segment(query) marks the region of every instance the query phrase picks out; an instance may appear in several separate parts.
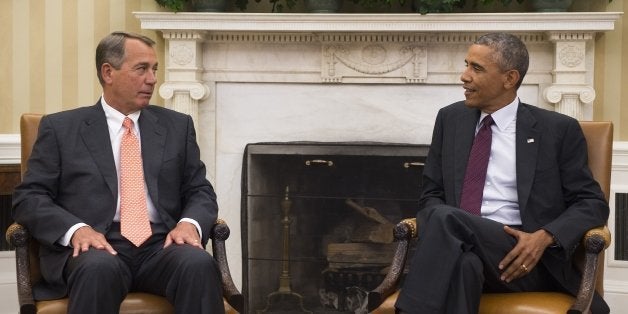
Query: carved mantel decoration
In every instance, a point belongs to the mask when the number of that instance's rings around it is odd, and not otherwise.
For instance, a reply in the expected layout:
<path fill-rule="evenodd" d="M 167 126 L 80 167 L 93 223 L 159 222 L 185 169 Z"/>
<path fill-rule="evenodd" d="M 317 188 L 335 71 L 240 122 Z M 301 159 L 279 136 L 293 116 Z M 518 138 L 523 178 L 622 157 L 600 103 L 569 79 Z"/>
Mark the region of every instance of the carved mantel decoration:
<path fill-rule="evenodd" d="M 240 180 L 244 148 L 248 143 L 295 141 L 371 141 L 418 144 L 429 144 L 434 119 L 439 108 L 463 98 L 460 77 L 468 47 L 481 33 L 501 31 L 516 33 L 527 44 L 531 58 L 530 69 L 518 93 L 522 101 L 567 114 L 582 120 L 590 120 L 595 97 L 593 67 L 596 34 L 613 29 L 621 13 L 609 12 L 429 14 L 318 14 L 137 12 L 142 29 L 159 30 L 165 40 L 165 81 L 158 91 L 168 107 L 191 115 L 196 123 L 202 156 L 219 198 L 221 216 L 233 226 L 228 252 L 237 260 L 240 253 Z M 237 283 L 241 273 L 236 262 L 232 274 Z"/>

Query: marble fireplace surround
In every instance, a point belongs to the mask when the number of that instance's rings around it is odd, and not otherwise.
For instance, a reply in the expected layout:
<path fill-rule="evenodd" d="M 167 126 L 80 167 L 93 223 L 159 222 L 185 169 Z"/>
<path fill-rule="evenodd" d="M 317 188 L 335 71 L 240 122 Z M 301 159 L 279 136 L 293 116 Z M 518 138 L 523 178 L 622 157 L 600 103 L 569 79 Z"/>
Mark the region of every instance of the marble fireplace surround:
<path fill-rule="evenodd" d="M 159 30 L 165 40 L 165 82 L 160 86 L 159 95 L 166 100 L 166 106 L 191 115 L 195 120 L 202 157 L 208 168 L 208 175 L 216 190 L 221 211 L 219 215 L 228 222 L 232 231 L 227 247 L 233 277 L 238 284 L 242 279 L 240 221 L 241 170 L 244 148 L 247 143 L 297 141 L 366 141 L 429 144 L 434 118 L 439 108 L 463 98 L 459 77 L 468 45 L 479 35 L 491 31 L 515 32 L 526 42 L 531 56 L 530 70 L 520 91 L 522 101 L 570 115 L 582 120 L 591 120 L 595 92 L 593 86 L 594 37 L 613 28 L 621 13 L 612 12 L 439 14 L 294 14 L 250 13 L 171 13 L 137 12 L 142 29 Z"/>

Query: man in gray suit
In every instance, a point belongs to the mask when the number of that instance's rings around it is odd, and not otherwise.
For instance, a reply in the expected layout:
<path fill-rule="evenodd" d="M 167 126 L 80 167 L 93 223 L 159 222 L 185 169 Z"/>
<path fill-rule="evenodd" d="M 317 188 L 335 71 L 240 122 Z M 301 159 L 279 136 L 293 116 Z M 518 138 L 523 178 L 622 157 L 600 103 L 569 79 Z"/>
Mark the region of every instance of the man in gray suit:
<path fill-rule="evenodd" d="M 192 120 L 189 116 L 148 104 L 156 84 L 157 59 L 152 40 L 144 36 L 115 31 L 99 43 L 96 52 L 97 75 L 103 88 L 102 96 L 96 105 L 43 116 L 24 180 L 14 193 L 13 214 L 15 221 L 24 225 L 40 243 L 40 263 L 44 284 L 34 287 L 34 297 L 39 300 L 69 296 L 69 313 L 118 313 L 121 302 L 129 291 L 142 291 L 164 296 L 173 304 L 177 313 L 224 313 L 220 275 L 212 257 L 204 248 L 217 215 L 216 195 L 206 178 L 205 166 L 201 161 Z M 120 231 L 120 161 L 122 136 L 132 128 L 140 141 L 144 188 L 136 194 L 144 195 L 150 226 L 147 240 L 136 244 L 130 242 Z M 127 117 L 135 124 L 127 130 L 122 124 Z"/>
<path fill-rule="evenodd" d="M 482 292 L 559 291 L 576 295 L 580 274 L 572 264 L 572 256 L 584 233 L 590 228 L 604 225 L 608 217 L 609 207 L 600 188 L 588 168 L 586 142 L 578 121 L 567 116 L 521 103 L 516 95 L 528 68 L 528 52 L 523 42 L 511 34 L 495 33 L 479 37 L 469 49 L 465 61 L 466 67 L 461 76 L 466 100 L 442 108 L 437 115 L 431 144 L 423 174 L 423 188 L 417 220 L 419 227 L 419 242 L 396 307 L 401 313 L 477 313 Z M 487 120 L 492 135 L 487 167 L 479 184 L 476 213 L 471 213 L 465 198 L 466 188 L 463 183 L 467 172 L 478 166 L 467 168 L 475 135 Z M 591 306 L 593 313 L 609 313 L 609 308 L 597 293 Z"/>

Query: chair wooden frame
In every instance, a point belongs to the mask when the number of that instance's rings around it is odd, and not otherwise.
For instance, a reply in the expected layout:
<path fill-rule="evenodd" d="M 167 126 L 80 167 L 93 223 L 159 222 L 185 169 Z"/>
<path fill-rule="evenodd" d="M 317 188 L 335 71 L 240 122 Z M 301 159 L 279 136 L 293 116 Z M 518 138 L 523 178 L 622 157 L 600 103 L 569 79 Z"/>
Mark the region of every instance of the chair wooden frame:
<path fill-rule="evenodd" d="M 21 314 L 40 313 L 67 313 L 67 298 L 47 301 L 34 301 L 32 291 L 33 285 L 40 279 L 38 255 L 39 244 L 32 238 L 25 227 L 14 222 L 6 231 L 6 240 L 15 247 L 18 300 Z M 224 301 L 226 313 L 232 314 L 242 312 L 244 304 L 244 298 L 235 285 L 231 276 L 226 255 L 225 242 L 231 233 L 227 224 L 223 220 L 218 219 L 210 232 L 213 256 L 216 261 L 220 271 L 223 288 Z M 175 313 L 172 305 L 163 297 L 146 293 L 129 293 L 121 306 L 121 313 Z M 21 165 L 22 175 L 25 172 L 28 158 L 37 135 L 37 130 L 42 114 L 23 114 L 20 121 L 21 135 Z"/>
<path fill-rule="evenodd" d="M 583 276 L 577 297 L 557 292 L 496 293 L 483 294 L 480 304 L 480 314 L 504 313 L 588 313 L 595 290 L 603 296 L 604 250 L 610 245 L 611 237 L 609 229 L 604 226 L 589 230 L 583 237 L 582 244 L 575 258 L 577 266 L 581 269 Z M 378 314 L 395 314 L 394 305 L 399 293 L 398 286 L 405 267 L 410 243 L 417 238 L 418 228 L 415 218 L 402 220 L 394 228 L 394 236 L 397 246 L 389 271 L 379 286 L 368 293 L 368 307 L 369 313 Z M 611 122 L 589 122 L 581 121 L 580 123 L 588 143 L 589 165 L 594 177 L 600 185 L 608 201 L 610 191 L 610 184 L 612 149 L 612 139 L 613 127 Z"/>

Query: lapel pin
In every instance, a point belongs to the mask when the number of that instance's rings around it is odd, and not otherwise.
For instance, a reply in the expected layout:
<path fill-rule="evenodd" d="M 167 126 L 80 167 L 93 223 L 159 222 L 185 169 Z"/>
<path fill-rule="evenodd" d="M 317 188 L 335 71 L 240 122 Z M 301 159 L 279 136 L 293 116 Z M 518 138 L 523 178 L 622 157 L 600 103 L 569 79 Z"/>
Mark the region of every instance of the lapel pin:
<path fill-rule="evenodd" d="M 527 143 L 534 143 L 535 140 L 532 138 L 528 138 L 527 141 Z"/>

